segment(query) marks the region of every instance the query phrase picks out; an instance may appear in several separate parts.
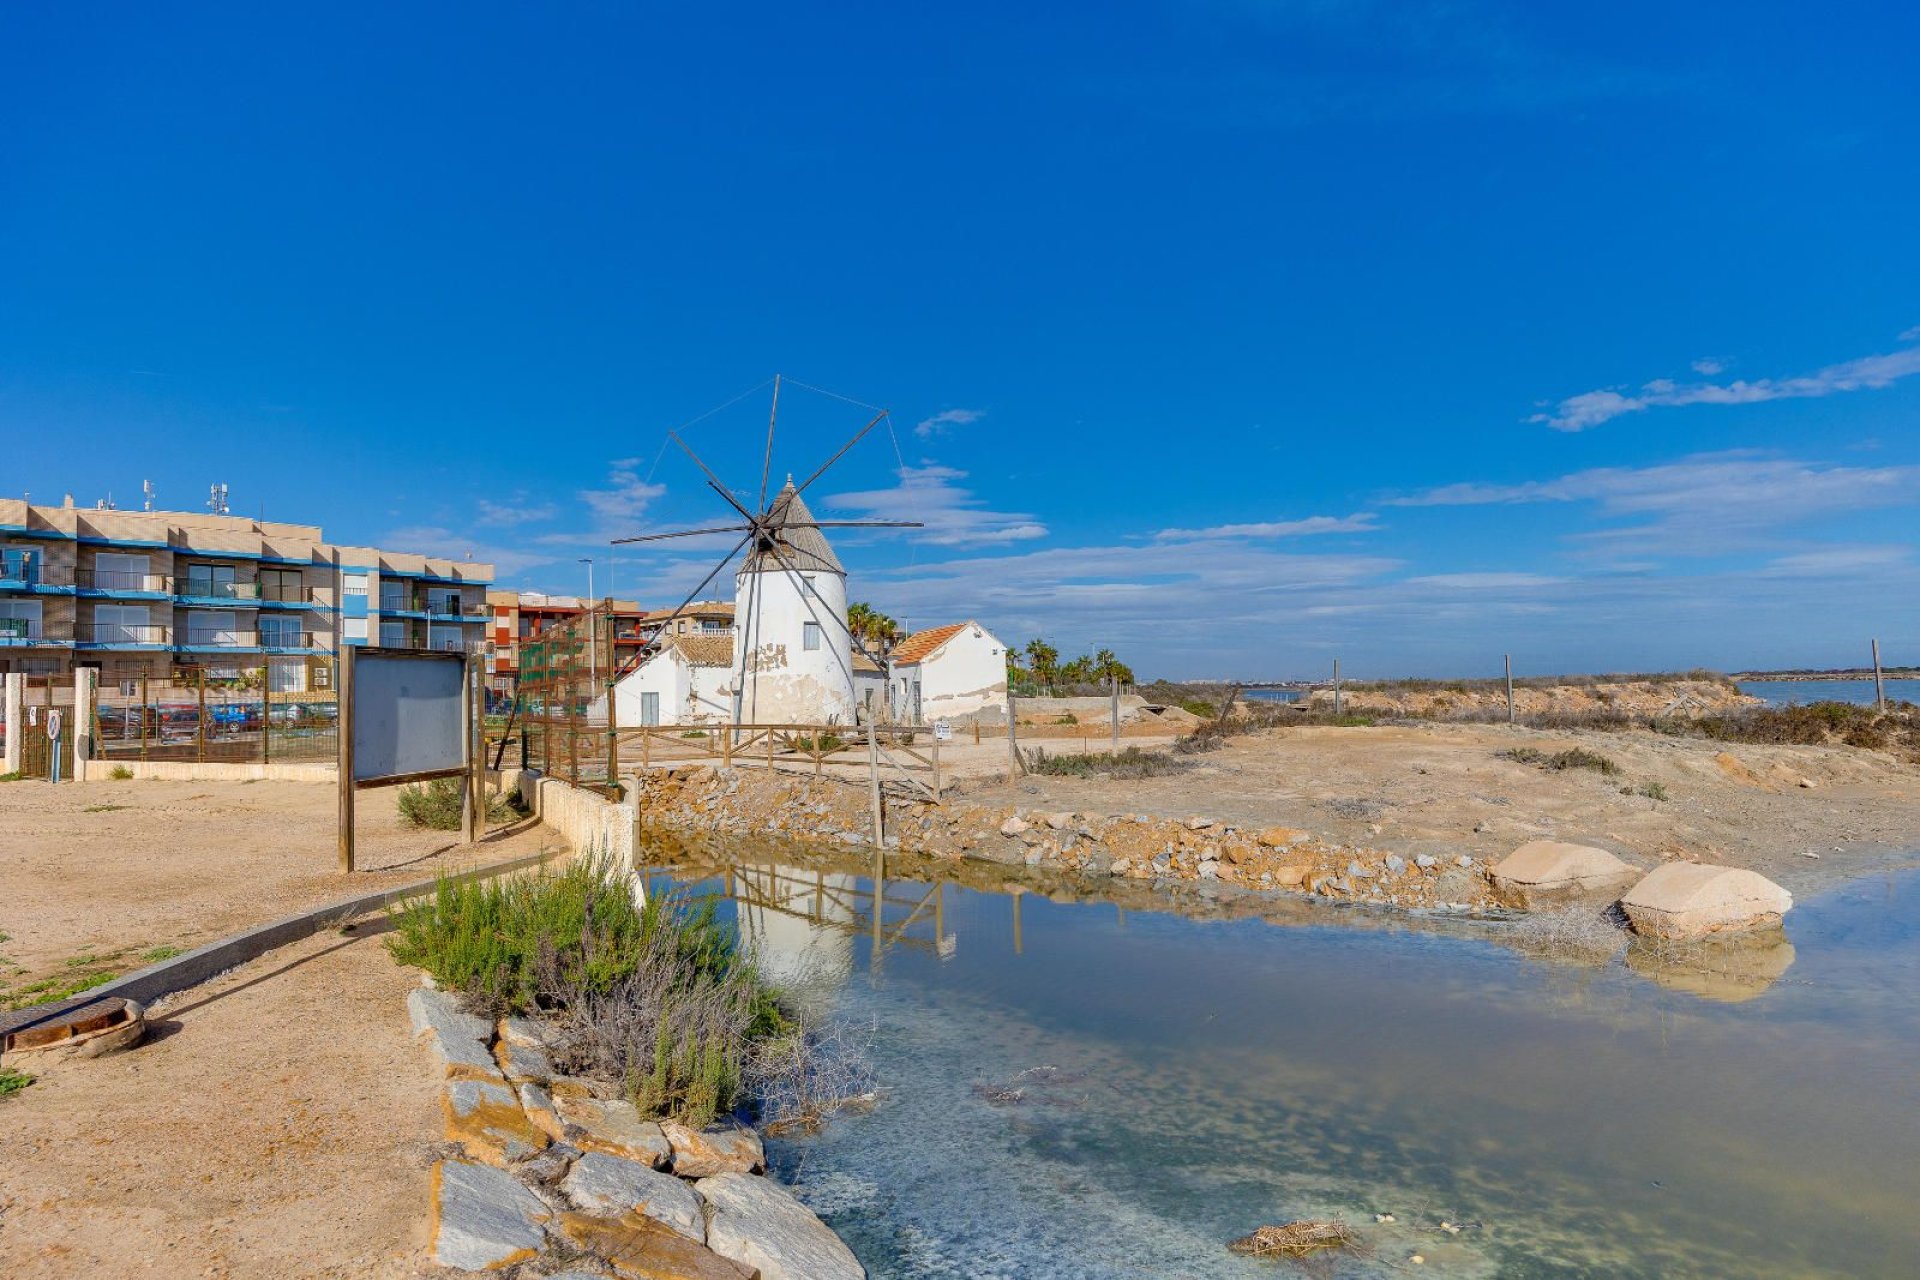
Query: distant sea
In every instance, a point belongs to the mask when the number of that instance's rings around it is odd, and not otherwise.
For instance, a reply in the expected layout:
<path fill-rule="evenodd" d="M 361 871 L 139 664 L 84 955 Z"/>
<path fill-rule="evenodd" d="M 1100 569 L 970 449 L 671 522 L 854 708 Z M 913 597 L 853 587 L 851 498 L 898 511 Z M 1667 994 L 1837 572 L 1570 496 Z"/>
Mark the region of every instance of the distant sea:
<path fill-rule="evenodd" d="M 1834 680 L 1778 681 L 1739 681 L 1738 686 L 1743 693 L 1763 699 L 1773 707 L 1829 701 L 1868 704 L 1874 702 L 1874 682 L 1870 679 L 1839 679 Z M 1896 700 L 1920 703 L 1920 679 L 1889 679 L 1884 682 L 1885 696 L 1891 702 Z"/>
<path fill-rule="evenodd" d="M 1299 701 L 1303 696 L 1303 691 L 1290 689 L 1255 689 L 1243 691 L 1243 697 L 1250 700 L 1289 703 Z"/>

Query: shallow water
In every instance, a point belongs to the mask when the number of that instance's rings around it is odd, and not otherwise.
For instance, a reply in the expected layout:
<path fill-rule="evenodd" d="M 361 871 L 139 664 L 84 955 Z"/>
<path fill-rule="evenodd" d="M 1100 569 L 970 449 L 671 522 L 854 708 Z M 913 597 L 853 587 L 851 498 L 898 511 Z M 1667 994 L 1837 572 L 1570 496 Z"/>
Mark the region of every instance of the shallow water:
<path fill-rule="evenodd" d="M 1875 685 L 1871 679 L 1849 680 L 1767 681 L 1738 681 L 1740 692 L 1763 699 L 1772 706 L 1802 705 L 1826 701 L 1834 701 L 1865 705 L 1875 702 Z M 1883 682 L 1886 699 L 1920 703 L 1920 679 L 1888 679 Z"/>
<path fill-rule="evenodd" d="M 1427 1273 L 1454 1276 L 1910 1276 L 1920 1273 L 1920 1016 L 1920 873 L 1860 882 L 1801 904 L 1788 918 L 1792 946 L 1709 960 L 1710 975 L 1633 958 L 1583 968 L 1526 959 L 1485 926 L 1285 927 L 1254 919 L 1226 922 L 891 880 L 877 945 L 866 877 L 743 865 L 697 886 L 723 895 L 775 974 L 807 974 L 812 998 L 873 1029 L 872 1052 L 885 1096 L 874 1111 L 837 1116 L 817 1135 L 771 1144 L 774 1165 L 854 1247 L 874 1277 L 1234 1277 L 1296 1274 L 1286 1265 L 1229 1256 L 1223 1245 L 1261 1224 L 1332 1215 L 1360 1225 L 1371 1257 L 1342 1259 L 1323 1275 L 1398 1275 L 1417 1251 Z"/>

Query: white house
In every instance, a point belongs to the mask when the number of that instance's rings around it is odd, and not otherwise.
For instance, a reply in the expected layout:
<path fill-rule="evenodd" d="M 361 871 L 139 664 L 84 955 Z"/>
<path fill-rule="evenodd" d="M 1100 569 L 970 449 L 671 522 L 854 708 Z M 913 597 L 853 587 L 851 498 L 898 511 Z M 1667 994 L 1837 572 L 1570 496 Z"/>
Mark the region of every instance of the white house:
<path fill-rule="evenodd" d="M 898 721 L 921 724 L 967 715 L 989 706 L 1003 705 L 1008 688 L 1006 650 L 1001 641 L 974 620 L 916 632 L 900 643 L 891 654 L 892 712 Z"/>
<path fill-rule="evenodd" d="M 846 573 L 789 478 L 773 503 L 767 529 L 737 573 L 733 629 L 729 636 L 676 635 L 616 685 L 616 711 L 621 724 L 741 723 L 748 724 L 852 724 L 855 718 L 855 680 L 847 612 Z"/>

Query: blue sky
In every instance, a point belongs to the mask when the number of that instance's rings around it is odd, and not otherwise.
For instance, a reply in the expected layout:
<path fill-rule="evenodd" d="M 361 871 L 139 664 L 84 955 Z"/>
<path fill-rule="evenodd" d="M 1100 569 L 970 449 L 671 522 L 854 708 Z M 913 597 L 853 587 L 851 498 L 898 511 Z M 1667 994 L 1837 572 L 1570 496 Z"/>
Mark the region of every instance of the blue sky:
<path fill-rule="evenodd" d="M 331 538 L 491 558 L 505 584 L 579 592 L 588 555 L 619 593 L 670 605 L 710 567 L 705 547 L 610 552 L 609 537 L 705 522 L 723 512 L 663 433 L 780 373 L 893 413 L 809 494 L 819 514 L 924 518 L 926 531 L 840 541 L 856 594 L 916 626 L 975 615 L 1011 639 L 1119 648 L 1145 675 L 1279 677 L 1321 673 L 1337 654 L 1356 675 L 1491 673 L 1510 649 L 1522 671 L 1852 663 L 1877 633 L 1892 660 L 1920 661 L 1920 255 L 1916 15 L 1906 6 L 1218 3 L 918 6 L 9 6 L 0 23 L 0 492 L 133 502 L 151 478 L 164 506 L 197 507 L 219 479 L 237 511 L 323 524 Z M 855 405 L 789 389 L 775 468 L 805 474 L 869 416 Z M 764 389 L 687 430 L 732 487 L 758 488 Z"/>

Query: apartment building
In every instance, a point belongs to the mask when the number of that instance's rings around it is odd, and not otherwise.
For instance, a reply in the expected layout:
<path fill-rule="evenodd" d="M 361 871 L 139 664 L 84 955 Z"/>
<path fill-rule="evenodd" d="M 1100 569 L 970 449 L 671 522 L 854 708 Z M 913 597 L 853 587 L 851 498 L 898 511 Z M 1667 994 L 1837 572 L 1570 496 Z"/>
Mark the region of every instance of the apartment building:
<path fill-rule="evenodd" d="M 304 689 L 328 682 L 332 657 L 340 644 L 477 651 L 482 641 L 492 566 L 325 542 L 320 527 L 191 512 L 129 511 L 31 505 L 24 500 L 0 499 L 0 671 L 59 676 L 80 665 L 98 668 L 105 682 L 169 676 L 179 667 L 198 667 L 221 679 L 243 667 L 267 667 L 278 689 Z"/>
<path fill-rule="evenodd" d="M 548 634 L 555 628 L 580 617 L 589 602 L 577 597 L 491 589 L 485 596 L 492 622 L 487 637 L 487 667 L 490 689 L 497 694 L 511 694 L 521 673 L 522 646 Z M 603 600 L 593 603 L 601 609 L 611 604 L 612 634 L 599 636 L 603 654 L 610 643 L 615 671 L 630 671 L 665 634 L 710 637 L 730 636 L 735 610 L 731 601 L 707 601 L 691 604 L 676 617 L 671 609 L 646 611 L 633 601 Z"/>

